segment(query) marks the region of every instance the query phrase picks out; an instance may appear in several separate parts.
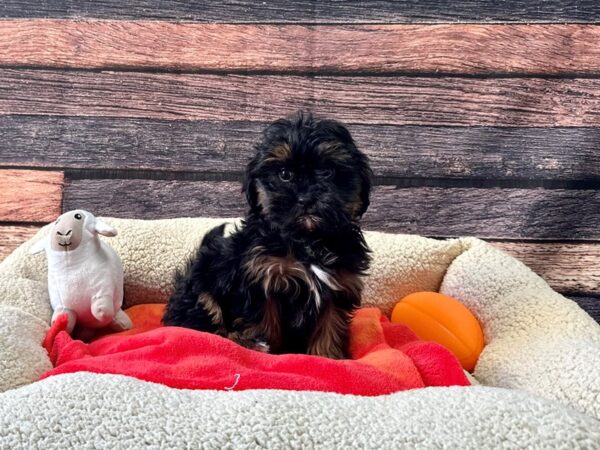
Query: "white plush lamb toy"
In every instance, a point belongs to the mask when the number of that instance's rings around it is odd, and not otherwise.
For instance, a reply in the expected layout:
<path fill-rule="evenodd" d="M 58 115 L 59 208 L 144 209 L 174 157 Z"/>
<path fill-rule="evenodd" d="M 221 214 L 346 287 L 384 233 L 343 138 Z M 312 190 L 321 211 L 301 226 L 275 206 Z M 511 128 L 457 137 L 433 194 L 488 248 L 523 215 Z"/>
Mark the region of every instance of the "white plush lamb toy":
<path fill-rule="evenodd" d="M 123 268 L 119 257 L 111 247 L 99 239 L 98 234 L 111 237 L 116 236 L 117 232 L 113 227 L 102 222 L 89 212 L 82 210 L 74 210 L 63 214 L 53 223 L 48 237 L 37 242 L 30 250 L 32 254 L 45 251 L 48 259 L 48 285 L 50 300 L 53 310 L 52 323 L 63 313 L 68 314 L 68 325 L 67 332 L 71 333 L 75 324 L 84 329 L 94 329 L 111 326 L 116 332 L 131 328 L 132 324 L 126 313 L 121 309 L 123 300 Z"/>

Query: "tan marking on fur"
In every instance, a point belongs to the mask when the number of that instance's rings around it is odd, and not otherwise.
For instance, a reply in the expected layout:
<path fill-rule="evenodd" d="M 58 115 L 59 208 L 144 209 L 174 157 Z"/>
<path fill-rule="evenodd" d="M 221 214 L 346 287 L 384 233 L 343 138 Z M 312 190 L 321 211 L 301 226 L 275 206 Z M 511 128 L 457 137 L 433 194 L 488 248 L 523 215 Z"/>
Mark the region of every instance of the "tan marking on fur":
<path fill-rule="evenodd" d="M 283 143 L 273 148 L 270 153 L 272 157 L 273 157 L 279 160 L 285 160 L 290 158 L 291 156 L 291 150 L 288 144 L 287 143 Z"/>
<path fill-rule="evenodd" d="M 211 317 L 211 320 L 214 325 L 222 325 L 223 318 L 222 313 L 222 309 L 211 295 L 207 293 L 201 293 L 198 298 L 198 304 L 202 305 L 203 307 Z"/>
<path fill-rule="evenodd" d="M 269 152 L 269 156 L 264 159 L 262 163 L 275 162 L 283 162 L 291 158 L 292 153 L 290 147 L 286 142 L 275 147 Z"/>
<path fill-rule="evenodd" d="M 347 351 L 346 347 L 349 319 L 349 314 L 345 311 L 330 304 L 322 311 L 310 340 L 307 353 L 311 355 L 323 356 L 335 359 L 345 359 Z"/>
<path fill-rule="evenodd" d="M 268 213 L 270 209 L 270 205 L 268 196 L 264 187 L 258 180 L 256 183 L 257 200 L 258 204 L 262 207 L 263 212 Z"/>
<path fill-rule="evenodd" d="M 346 204 L 345 208 L 348 213 L 351 217 L 351 218 L 356 219 L 358 216 L 363 206 L 363 203 L 358 193 L 356 196 L 350 203 Z"/>
<path fill-rule="evenodd" d="M 280 309 L 277 301 L 270 297 L 267 297 L 264 309 L 262 319 L 257 326 L 258 326 L 261 335 L 265 336 L 271 348 L 271 351 L 276 352 L 281 348 L 283 335 L 282 334 Z"/>
<path fill-rule="evenodd" d="M 239 317 L 232 321 L 232 327 L 235 328 L 242 328 L 245 322 L 243 318 Z"/>
<path fill-rule="evenodd" d="M 247 323 L 241 318 L 236 318 L 232 324 L 233 328 L 239 330 L 227 334 L 227 337 L 244 346 L 251 348 L 255 347 L 254 339 L 263 339 L 267 341 L 271 351 L 276 351 L 281 347 L 282 341 L 282 333 L 280 311 L 277 301 L 271 297 L 267 297 L 264 307 L 262 319 L 257 323 Z"/>
<path fill-rule="evenodd" d="M 254 249 L 251 253 L 251 257 L 244 263 L 244 270 L 252 282 L 258 283 L 262 283 L 266 298 L 272 293 L 292 290 L 292 295 L 299 295 L 301 288 L 300 282 L 304 282 L 312 293 L 318 306 L 320 305 L 320 294 L 314 280 L 301 263 L 290 258 L 284 258 L 261 254 L 263 250 L 259 249 Z"/>
<path fill-rule="evenodd" d="M 318 150 L 322 158 L 323 157 L 329 157 L 335 160 L 343 163 L 348 161 L 351 159 L 351 155 L 346 149 L 343 144 L 338 141 L 328 141 L 320 144 L 319 143 Z"/>

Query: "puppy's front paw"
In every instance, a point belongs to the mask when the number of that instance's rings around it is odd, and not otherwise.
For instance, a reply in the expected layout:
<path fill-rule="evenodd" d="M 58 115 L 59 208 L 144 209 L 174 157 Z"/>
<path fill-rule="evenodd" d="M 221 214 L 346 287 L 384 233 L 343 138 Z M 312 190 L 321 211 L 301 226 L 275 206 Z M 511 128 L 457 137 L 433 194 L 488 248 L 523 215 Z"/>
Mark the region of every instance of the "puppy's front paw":
<path fill-rule="evenodd" d="M 269 344 L 265 340 L 257 338 L 250 338 L 242 336 L 237 332 L 232 332 L 227 335 L 227 338 L 246 348 L 264 353 L 269 353 L 270 349 Z"/>
<path fill-rule="evenodd" d="M 261 352 L 265 353 L 269 353 L 270 349 L 270 347 L 268 343 L 264 341 L 260 340 L 255 340 L 254 343 L 254 347 L 251 349 Z"/>

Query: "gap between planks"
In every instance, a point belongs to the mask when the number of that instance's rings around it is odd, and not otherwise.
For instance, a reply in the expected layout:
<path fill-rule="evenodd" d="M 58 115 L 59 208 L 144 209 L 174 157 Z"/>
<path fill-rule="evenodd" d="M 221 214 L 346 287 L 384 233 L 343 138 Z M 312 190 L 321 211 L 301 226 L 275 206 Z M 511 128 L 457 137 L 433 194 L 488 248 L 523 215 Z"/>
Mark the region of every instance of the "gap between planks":
<path fill-rule="evenodd" d="M 33 17 L 64 18 L 141 19 L 206 22 L 246 23 L 250 22 L 265 23 L 353 23 L 376 22 L 382 23 L 449 22 L 561 22 L 597 22 L 600 18 L 600 6 L 596 0 L 514 0 L 500 2 L 496 0 L 457 0 L 453 2 L 401 0 L 354 0 L 334 1 L 312 0 L 272 0 L 268 1 L 242 0 L 229 1 L 209 0 L 198 2 L 175 0 L 127 0 L 127 7 L 117 1 L 79 0 L 75 1 L 55 0 L 3 0 L 0 4 L 0 17 L 11 18 Z"/>

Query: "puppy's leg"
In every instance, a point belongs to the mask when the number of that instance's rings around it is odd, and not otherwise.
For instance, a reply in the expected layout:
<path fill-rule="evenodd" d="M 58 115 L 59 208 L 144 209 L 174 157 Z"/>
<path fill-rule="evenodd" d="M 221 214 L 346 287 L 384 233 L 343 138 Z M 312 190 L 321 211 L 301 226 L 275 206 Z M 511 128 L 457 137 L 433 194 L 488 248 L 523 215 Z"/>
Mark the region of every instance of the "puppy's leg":
<path fill-rule="evenodd" d="M 212 295 L 206 292 L 196 295 L 192 292 L 188 291 L 174 293 L 169 302 L 163 319 L 163 323 L 168 326 L 178 326 L 225 335 L 226 333 L 223 321 L 223 316 L 222 309 Z"/>
<path fill-rule="evenodd" d="M 259 324 L 253 324 L 245 322 L 244 319 L 238 318 L 233 323 L 234 330 L 225 334 L 224 336 L 238 344 L 244 347 L 257 351 L 268 353 L 271 349 L 267 339 L 263 332 L 262 326 Z"/>
<path fill-rule="evenodd" d="M 347 357 L 348 326 L 350 318 L 349 312 L 333 305 L 329 304 L 322 312 L 317 322 L 316 327 L 310 339 L 307 354 L 328 357 L 334 359 L 343 359 Z"/>
<path fill-rule="evenodd" d="M 266 340 L 259 335 L 254 335 L 253 331 L 245 331 L 243 332 L 236 331 L 227 333 L 226 337 L 241 346 L 260 352 L 267 353 L 270 351 L 270 347 Z"/>
<path fill-rule="evenodd" d="M 222 256 L 221 244 L 224 226 L 220 226 L 212 230 L 205 236 L 195 257 L 189 263 L 184 273 L 178 275 L 175 290 L 168 302 L 163 320 L 164 324 L 168 326 L 178 326 L 225 335 L 226 334 L 221 306 L 212 293 L 215 289 L 215 281 L 223 278 L 222 274 L 215 272 L 216 263 Z"/>

